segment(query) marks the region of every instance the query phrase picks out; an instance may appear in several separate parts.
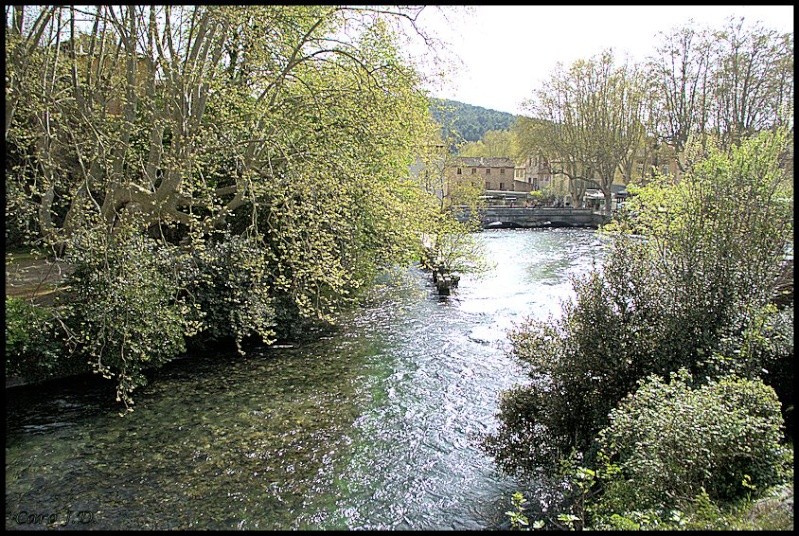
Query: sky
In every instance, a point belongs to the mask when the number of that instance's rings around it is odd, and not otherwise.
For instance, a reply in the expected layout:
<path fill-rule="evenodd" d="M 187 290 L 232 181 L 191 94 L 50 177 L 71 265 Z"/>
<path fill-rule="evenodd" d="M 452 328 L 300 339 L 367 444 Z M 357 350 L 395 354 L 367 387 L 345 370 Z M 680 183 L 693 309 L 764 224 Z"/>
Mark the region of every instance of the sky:
<path fill-rule="evenodd" d="M 729 16 L 744 17 L 747 24 L 759 21 L 766 27 L 782 32 L 794 32 L 794 7 L 789 5 L 669 6 L 602 6 L 588 5 L 554 6 L 481 6 L 426 6 L 418 20 L 420 26 L 445 43 L 436 49 L 451 62 L 455 62 L 447 83 L 427 86 L 433 96 L 455 100 L 482 107 L 515 114 L 523 114 L 522 102 L 551 75 L 559 61 L 567 66 L 578 59 L 591 57 L 607 48 L 613 48 L 617 58 L 626 57 L 640 61 L 655 50 L 658 32 L 671 30 L 692 20 L 715 29 L 721 29 Z M 433 73 L 433 67 L 425 66 L 423 70 Z"/>

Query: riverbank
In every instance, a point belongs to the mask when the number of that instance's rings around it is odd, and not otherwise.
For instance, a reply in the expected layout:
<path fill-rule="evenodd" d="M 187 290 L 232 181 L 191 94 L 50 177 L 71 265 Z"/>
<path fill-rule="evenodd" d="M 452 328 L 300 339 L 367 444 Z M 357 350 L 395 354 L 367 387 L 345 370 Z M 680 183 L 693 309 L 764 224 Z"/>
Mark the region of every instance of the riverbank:
<path fill-rule="evenodd" d="M 66 261 L 57 261 L 25 251 L 5 252 L 6 335 L 8 339 L 9 326 L 15 322 L 29 328 L 24 323 L 24 317 L 29 316 L 35 319 L 37 315 L 31 312 L 54 306 L 57 295 L 65 290 L 64 281 L 74 268 Z M 11 373 L 7 355 L 5 382 L 6 389 L 36 385 L 40 385 L 44 388 L 62 381 L 82 381 L 87 378 L 95 377 L 105 382 L 98 374 L 94 373 L 88 363 L 78 362 L 63 347 L 56 356 L 50 347 L 50 352 L 37 363 L 30 362 L 24 367 L 32 372 L 26 375 Z M 233 344 L 232 338 L 214 343 L 204 343 L 201 347 L 195 344 L 186 353 L 173 357 L 173 361 L 189 359 L 195 356 L 217 352 Z M 308 333 L 306 338 L 299 340 L 282 340 L 274 342 L 277 347 L 284 347 L 314 340 L 326 334 L 320 327 Z M 38 337 L 36 341 L 44 346 L 52 342 L 41 333 L 33 333 Z M 29 348 L 28 357 L 33 359 L 36 348 Z M 13 316 L 19 313 L 23 314 L 22 320 Z M 150 376 L 154 369 L 145 368 Z M 18 300 L 12 305 L 8 299 Z"/>

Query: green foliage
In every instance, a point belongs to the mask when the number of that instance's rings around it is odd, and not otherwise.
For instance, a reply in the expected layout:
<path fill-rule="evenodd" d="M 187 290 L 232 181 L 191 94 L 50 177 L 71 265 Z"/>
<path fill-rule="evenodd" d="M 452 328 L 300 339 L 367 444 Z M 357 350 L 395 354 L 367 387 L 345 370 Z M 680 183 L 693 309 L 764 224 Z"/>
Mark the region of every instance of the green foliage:
<path fill-rule="evenodd" d="M 683 346 L 693 337 L 707 341 L 698 347 L 710 376 L 731 373 L 743 374 L 749 377 L 766 376 L 767 382 L 777 388 L 783 402 L 792 401 L 792 389 L 786 388 L 794 379 L 788 365 L 793 355 L 791 311 L 778 314 L 770 304 L 784 253 L 793 236 L 792 196 L 785 196 L 790 183 L 783 162 L 791 141 L 786 131 L 759 135 L 726 152 L 714 149 L 681 182 L 673 184 L 665 177 L 644 187 L 631 187 L 635 194 L 628 203 L 629 214 L 615 225 L 622 232 L 637 232 L 645 235 L 654 254 L 653 264 L 670 284 L 674 315 L 679 321 L 674 326 L 671 339 L 679 340 L 682 332 Z"/>
<path fill-rule="evenodd" d="M 562 523 L 570 530 L 575 530 L 581 520 L 578 516 L 571 514 L 560 514 L 557 516 L 557 520 Z"/>
<path fill-rule="evenodd" d="M 71 342 L 102 372 L 118 379 L 120 399 L 129 405 L 131 391 L 143 382 L 142 367 L 158 366 L 184 350 L 184 339 L 203 329 L 197 340 L 234 339 L 241 351 L 247 338 L 266 342 L 313 324 L 332 324 L 341 308 L 353 305 L 379 270 L 419 259 L 421 233 L 435 229 L 442 208 L 420 182 L 407 178 L 411 158 L 430 120 L 429 104 L 417 73 L 400 52 L 398 27 L 419 8 L 382 9 L 340 6 L 141 6 L 137 9 L 102 5 L 78 12 L 65 6 L 24 6 L 28 20 L 41 14 L 40 35 L 28 24 L 23 34 L 7 33 L 7 187 L 10 197 L 6 214 L 16 219 L 6 241 L 45 241 L 66 249 L 77 268 L 63 303 L 70 308 Z M 75 22 L 78 35 L 59 30 Z M 84 52 L 71 57 L 77 43 Z"/>
<path fill-rule="evenodd" d="M 689 358 L 690 348 L 675 355 L 675 345 L 669 343 L 669 332 L 663 324 L 662 283 L 649 267 L 640 245 L 629 241 L 619 241 L 608 251 L 602 271 L 594 271 L 581 280 L 574 280 L 575 300 L 564 304 L 561 318 L 545 320 L 529 319 L 510 332 L 513 354 L 530 365 L 531 383 L 505 392 L 500 403 L 500 426 L 496 434 L 485 443 L 502 468 L 508 471 L 535 471 L 539 466 L 554 467 L 574 449 L 584 453 L 589 449 L 596 432 L 606 424 L 608 414 L 615 404 L 636 387 L 636 381 L 646 373 L 668 368 Z"/>
<path fill-rule="evenodd" d="M 547 425 L 542 421 L 549 416 L 546 410 L 547 398 L 543 391 L 534 387 L 517 385 L 501 393 L 498 414 L 500 425 L 496 433 L 486 437 L 483 442 L 483 446 L 502 470 L 509 473 L 528 472 L 532 475 L 539 466 L 553 466 L 561 457 L 564 452 L 555 445 L 549 435 L 544 435 L 547 431 Z"/>
<path fill-rule="evenodd" d="M 750 313 L 746 329 L 732 337 L 722 339 L 718 355 L 713 356 L 710 362 L 721 371 L 751 376 L 751 375 L 763 373 L 777 384 L 784 384 L 792 379 L 783 377 L 786 372 L 784 364 L 792 358 L 794 350 L 793 334 L 793 306 L 778 310 L 773 304 L 768 304 Z M 735 353 L 737 358 L 729 359 L 723 355 L 727 353 Z"/>
<path fill-rule="evenodd" d="M 504 131 L 488 130 L 479 141 L 464 144 L 458 151 L 459 156 L 470 157 L 508 157 L 512 158 L 517 154 L 518 150 L 516 146 L 516 138 L 514 132 L 506 130 Z"/>
<path fill-rule="evenodd" d="M 533 204 L 533 206 L 548 207 L 554 206 L 559 197 L 552 187 L 546 187 L 540 190 L 535 190 L 528 193 L 528 197 Z"/>
<path fill-rule="evenodd" d="M 691 141 L 695 140 L 702 144 L 714 139 L 728 147 L 755 133 L 793 123 L 793 106 L 785 99 L 793 96 L 793 34 L 765 28 L 759 22 L 745 21 L 743 17 L 730 16 L 723 26 L 712 28 L 692 22 L 660 34 L 654 56 L 648 58 L 647 67 L 650 89 L 651 108 L 660 112 L 650 115 L 652 133 L 657 133 L 657 143 L 668 146 L 682 168 L 691 165 Z"/>
<path fill-rule="evenodd" d="M 560 65 L 526 105 L 535 119 L 522 120 L 515 130 L 520 150 L 528 155 L 544 153 L 551 162 L 557 162 L 553 173 L 567 177 L 574 205 L 582 202 L 586 187 L 599 188 L 606 195 L 604 209 L 610 214 L 610 191 L 617 173 L 630 177 L 634 161 L 644 139 L 644 105 L 647 94 L 643 85 L 643 72 L 636 65 L 620 64 L 615 60 L 612 50 L 606 50 L 587 60 L 577 60 L 567 69 Z"/>
<path fill-rule="evenodd" d="M 448 273 L 462 273 L 483 274 L 488 270 L 490 265 L 482 245 L 473 234 L 468 233 L 464 228 L 460 227 L 447 232 L 441 229 L 435 238 L 435 243 L 430 254 L 430 268 L 436 266 Z"/>
<path fill-rule="evenodd" d="M 402 181 L 422 122 L 429 116 L 428 103 L 420 88 L 420 79 L 398 51 L 398 38 L 391 25 L 416 9 L 400 7 L 389 11 L 360 6 L 145 6 L 136 10 L 115 6 L 96 6 L 83 13 L 89 33 L 72 36 L 55 28 L 57 21 L 68 28 L 76 13 L 66 7 L 25 7 L 42 14 L 44 35 L 61 41 L 43 46 L 36 36 L 8 34 L 9 112 L 5 139 L 13 149 L 6 168 L 15 218 L 13 241 L 25 230 L 63 244 L 97 210 L 109 223 L 136 220 L 146 229 L 180 223 L 182 239 L 188 231 L 213 232 L 229 221 L 244 222 L 252 235 L 265 235 L 255 216 L 276 197 L 287 194 L 322 219 L 328 212 L 335 217 L 326 230 L 359 251 L 334 253 L 353 256 L 358 280 L 387 254 L 389 264 L 408 249 L 407 221 L 422 224 L 409 209 Z M 69 55 L 78 40 L 84 53 L 74 60 Z M 134 48 L 141 31 L 152 37 Z M 340 271 L 353 270 L 346 258 Z M 186 42 L 172 49 L 178 35 Z M 336 228 L 344 221 L 351 229 Z M 301 218 L 293 225 L 310 223 Z"/>
<path fill-rule="evenodd" d="M 636 197 L 637 223 L 647 231 L 643 238 L 623 232 L 610 236 L 603 267 L 574 282 L 575 300 L 564 304 L 561 318 L 546 321 L 528 320 L 510 334 L 514 354 L 530 365 L 531 384 L 505 392 L 500 407 L 500 430 L 485 443 L 503 469 L 529 471 L 555 464 L 573 449 L 591 455 L 594 436 L 608 424 L 608 413 L 644 378 L 653 373 L 663 376 L 686 367 L 698 381 L 734 372 L 754 378 L 762 375 L 765 362 L 785 364 L 787 351 L 768 350 L 769 322 L 764 307 L 770 302 L 771 284 L 778 272 L 786 243 L 792 236 L 792 214 L 782 202 L 769 195 L 785 179 L 778 162 L 786 139 L 781 133 L 761 135 L 726 154 L 716 153 L 669 191 L 662 185 Z"/>
<path fill-rule="evenodd" d="M 455 101 L 443 99 L 430 99 L 430 110 L 433 117 L 437 122 L 445 126 L 444 138 L 454 135 L 468 142 L 477 142 L 483 138 L 488 131 L 505 131 L 510 129 L 516 118 L 513 114 L 488 109 Z"/>
<path fill-rule="evenodd" d="M 702 491 L 687 504 L 681 513 L 679 526 L 674 528 L 674 524 L 664 526 L 665 529 L 679 528 L 681 530 L 724 530 L 769 531 L 773 530 L 788 531 L 793 530 L 793 484 L 786 484 L 771 488 L 764 496 L 757 499 L 746 498 L 732 503 L 720 503 L 711 499 L 707 492 Z"/>
<path fill-rule="evenodd" d="M 62 340 L 62 333 L 58 330 L 59 325 L 55 317 L 56 312 L 50 307 L 37 305 L 26 300 L 6 296 L 5 306 L 5 350 L 6 354 L 5 371 L 7 377 L 20 376 L 30 381 L 40 381 L 61 374 L 81 371 L 69 357 Z"/>
<path fill-rule="evenodd" d="M 692 378 L 684 368 L 673 374 L 668 384 L 655 374 L 647 378 L 636 392 L 627 397 L 610 413 L 610 425 L 598 434 L 599 445 L 608 458 L 617 460 L 622 472 L 607 483 L 602 502 L 606 510 L 623 513 L 633 503 L 640 509 L 680 508 L 704 489 L 714 501 L 729 501 L 746 496 L 754 489 L 760 491 L 783 480 L 782 418 L 777 397 L 773 390 L 760 381 L 728 377 L 696 387 L 692 387 Z"/>
<path fill-rule="evenodd" d="M 133 404 L 131 393 L 147 381 L 143 373 L 144 368 L 161 366 L 185 350 L 184 335 L 193 333 L 199 327 L 196 311 L 179 297 L 181 289 L 175 261 L 178 256 L 174 248 L 161 245 L 132 229 L 123 229 L 112 235 L 103 232 L 89 231 L 76 235 L 67 259 L 75 268 L 66 281 L 71 291 L 62 300 L 67 310 L 67 323 L 71 330 L 71 342 L 77 352 L 88 359 L 94 371 L 117 381 L 117 399 L 125 403 L 126 408 Z"/>
<path fill-rule="evenodd" d="M 721 503 L 713 501 L 704 490 L 691 500 L 686 502 L 683 510 L 633 510 L 623 514 L 615 513 L 595 518 L 588 530 L 658 530 L 662 531 L 755 530 L 759 531 L 774 530 L 789 531 L 793 529 L 792 485 L 772 487 L 770 496 L 755 500 L 745 499 L 731 503 Z"/>
<path fill-rule="evenodd" d="M 616 463 L 611 463 L 604 452 L 599 452 L 597 458 L 597 469 L 591 469 L 581 466 L 579 453 L 574 452 L 572 456 L 561 461 L 561 477 L 565 495 L 560 509 L 572 512 L 558 514 L 557 519 L 569 529 L 579 528 L 589 530 L 653 530 L 680 529 L 684 524 L 684 515 L 680 510 L 659 508 L 639 508 L 633 492 L 629 495 L 622 509 L 617 511 L 601 500 L 604 489 L 608 486 L 621 481 L 622 468 Z M 635 482 L 626 482 L 632 487 Z"/>
<path fill-rule="evenodd" d="M 223 239 L 206 244 L 196 241 L 190 258 L 185 260 L 180 276 L 183 282 L 181 286 L 202 314 L 202 336 L 213 341 L 234 338 L 238 351 L 243 354 L 242 341 L 250 335 L 257 335 L 262 342 L 269 343 L 274 335 L 275 310 L 268 283 L 269 269 L 265 250 L 260 242 L 251 238 L 223 235 Z"/>
<path fill-rule="evenodd" d="M 779 310 L 774 306 L 769 304 L 762 308 L 747 313 L 744 330 L 722 337 L 717 348 L 707 361 L 707 367 L 712 375 L 735 374 L 747 377 L 759 377 L 775 390 L 781 403 L 783 415 L 786 423 L 786 434 L 792 436 L 794 431 L 793 408 L 795 403 L 794 344 L 794 318 L 793 305 Z"/>
<path fill-rule="evenodd" d="M 524 513 L 527 501 L 521 492 L 514 492 L 511 498 L 511 502 L 513 509 L 504 513 L 510 518 L 511 528 L 515 530 L 520 530 L 529 526 L 529 521 L 527 517 Z"/>

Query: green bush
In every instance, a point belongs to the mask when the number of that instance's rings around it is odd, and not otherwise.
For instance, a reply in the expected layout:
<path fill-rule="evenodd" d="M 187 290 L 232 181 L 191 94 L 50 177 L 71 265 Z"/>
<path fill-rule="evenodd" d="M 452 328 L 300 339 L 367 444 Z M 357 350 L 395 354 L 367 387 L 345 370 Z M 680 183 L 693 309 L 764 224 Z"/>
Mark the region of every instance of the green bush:
<path fill-rule="evenodd" d="M 623 400 L 619 407 L 610 413 L 610 425 L 599 433 L 598 438 L 602 453 L 621 467 L 620 475 L 608 483 L 602 500 L 607 510 L 624 513 L 632 503 L 637 509 L 681 507 L 704 490 L 713 501 L 729 502 L 780 482 L 786 477 L 783 471 L 782 419 L 778 400 L 773 390 L 760 381 L 728 377 L 696 387 L 692 387 L 692 379 L 686 369 L 672 374 L 668 384 L 655 374 L 642 382 L 638 390 Z"/>
<path fill-rule="evenodd" d="M 146 383 L 143 369 L 162 365 L 186 350 L 184 337 L 198 328 L 196 311 L 179 298 L 181 287 L 175 263 L 179 256 L 175 248 L 161 244 L 137 232 L 122 228 L 112 235 L 100 230 L 85 230 L 73 238 L 68 257 L 75 269 L 66 281 L 71 290 L 63 299 L 68 312 L 67 317 L 75 350 L 88 359 L 95 372 L 117 380 L 117 399 L 125 403 L 127 409 L 133 402 L 131 395 L 133 390 Z"/>
<path fill-rule="evenodd" d="M 190 258 L 183 263 L 181 274 L 187 294 L 200 309 L 203 318 L 201 336 L 208 340 L 217 341 L 229 338 L 234 339 L 238 350 L 243 353 L 242 342 L 247 336 L 256 335 L 264 342 L 270 342 L 274 335 L 275 313 L 274 301 L 270 294 L 270 288 L 268 284 L 269 268 L 263 245 L 254 239 L 234 236 L 225 236 L 225 240 L 212 242 L 204 247 L 195 247 Z"/>
<path fill-rule="evenodd" d="M 640 379 L 651 373 L 666 374 L 681 367 L 691 367 L 704 355 L 711 355 L 718 326 L 695 318 L 699 313 L 679 303 L 675 304 L 671 289 L 653 261 L 648 244 L 619 236 L 611 245 L 602 268 L 573 283 L 575 299 L 564 304 L 561 317 L 544 321 L 532 319 L 522 323 L 510 333 L 513 355 L 530 365 L 531 384 L 505 392 L 500 407 L 500 426 L 497 433 L 486 440 L 486 446 L 505 470 L 535 471 L 539 467 L 556 466 L 558 461 L 575 450 L 588 455 L 596 433 L 607 424 L 607 415 L 625 395 L 635 390 Z M 726 316 L 728 324 L 737 322 L 730 316 Z"/>
<path fill-rule="evenodd" d="M 779 309 L 770 304 L 752 314 L 747 328 L 728 337 L 723 338 L 717 351 L 707 363 L 713 375 L 734 374 L 751 378 L 760 377 L 768 385 L 774 388 L 782 405 L 783 416 L 786 422 L 786 432 L 792 436 L 793 430 L 792 410 L 795 402 L 794 387 L 794 306 Z"/>
<path fill-rule="evenodd" d="M 482 444 L 483 448 L 492 456 L 499 467 L 508 474 L 528 472 L 533 475 L 541 465 L 555 465 L 565 451 L 557 446 L 549 433 L 547 417 L 565 414 L 547 406 L 550 401 L 544 391 L 533 386 L 527 386 L 515 386 L 501 393 L 498 413 L 500 425 L 496 433 L 485 437 Z M 559 398 L 552 400 L 559 403 Z"/>
<path fill-rule="evenodd" d="M 18 376 L 30 381 L 38 381 L 48 379 L 56 375 L 84 371 L 75 366 L 75 360 L 70 359 L 68 352 L 63 342 L 63 334 L 58 329 L 54 316 L 55 312 L 51 307 L 37 305 L 25 300 L 6 296 L 5 307 L 6 363 L 5 376 Z"/>

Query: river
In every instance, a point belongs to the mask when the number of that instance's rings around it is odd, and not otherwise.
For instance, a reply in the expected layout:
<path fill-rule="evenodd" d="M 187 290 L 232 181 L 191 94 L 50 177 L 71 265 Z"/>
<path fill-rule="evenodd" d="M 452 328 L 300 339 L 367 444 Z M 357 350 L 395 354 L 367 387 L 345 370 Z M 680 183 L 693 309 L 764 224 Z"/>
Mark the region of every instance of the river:
<path fill-rule="evenodd" d="M 6 445 L 6 529 L 78 528 L 83 529 L 491 529 L 505 524 L 511 492 L 524 489 L 524 483 L 498 473 L 492 461 L 478 446 L 481 435 L 495 430 L 499 392 L 525 380 L 524 369 L 508 354 L 507 330 L 526 315 L 541 318 L 560 312 L 560 302 L 573 294 L 568 276 L 586 273 L 601 256 L 602 243 L 595 231 L 583 229 L 489 230 L 478 235 L 493 266 L 481 277 L 465 274 L 451 297 L 438 297 L 426 274 L 411 268 L 384 277 L 363 308 L 348 315 L 340 330 L 316 342 L 292 347 L 269 347 L 239 355 L 207 356 L 175 361 L 163 368 L 149 385 L 134 392 L 135 412 L 120 418 L 111 383 L 92 378 L 7 390 Z"/>

